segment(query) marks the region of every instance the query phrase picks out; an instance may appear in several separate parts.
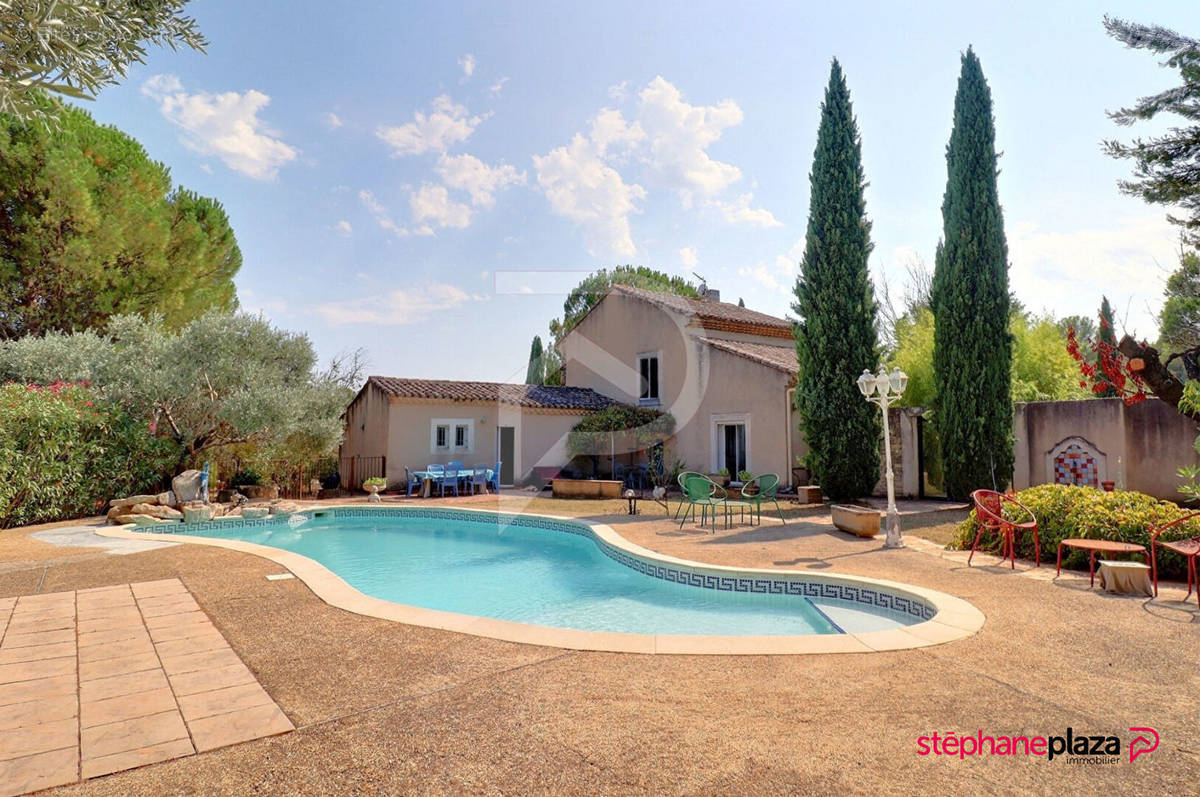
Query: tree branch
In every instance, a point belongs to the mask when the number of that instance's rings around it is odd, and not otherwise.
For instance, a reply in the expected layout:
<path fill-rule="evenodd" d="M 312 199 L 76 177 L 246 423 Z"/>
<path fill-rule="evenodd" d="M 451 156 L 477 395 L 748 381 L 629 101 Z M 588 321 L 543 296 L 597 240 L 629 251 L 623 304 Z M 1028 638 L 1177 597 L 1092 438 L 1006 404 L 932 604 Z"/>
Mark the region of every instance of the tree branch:
<path fill-rule="evenodd" d="M 1118 350 L 1127 359 L 1130 370 L 1138 374 L 1153 394 L 1185 416 L 1200 421 L 1200 413 L 1188 412 L 1179 409 L 1179 403 L 1183 395 L 1184 385 L 1167 367 L 1154 347 L 1138 342 L 1126 334 L 1118 345 Z"/>

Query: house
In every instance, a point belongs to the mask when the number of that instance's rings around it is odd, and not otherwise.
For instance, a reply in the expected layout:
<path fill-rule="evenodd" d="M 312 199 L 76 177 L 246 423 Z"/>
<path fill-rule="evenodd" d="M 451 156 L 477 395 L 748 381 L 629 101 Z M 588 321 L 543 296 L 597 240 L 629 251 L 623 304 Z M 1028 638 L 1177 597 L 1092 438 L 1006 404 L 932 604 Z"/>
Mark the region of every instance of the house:
<path fill-rule="evenodd" d="M 720 301 L 717 291 L 708 290 L 698 299 L 619 285 L 612 288 L 559 343 L 568 387 L 588 389 L 619 402 L 654 407 L 670 412 L 676 420 L 675 437 L 668 443 L 673 457 L 683 460 L 688 470 L 715 472 L 725 469 L 734 476 L 741 470 L 777 473 L 784 484 L 792 483 L 792 468 L 807 451 L 794 414 L 792 393 L 799 372 L 791 321 Z"/>
<path fill-rule="evenodd" d="M 344 413 L 346 428 L 340 454 L 343 485 L 357 487 L 368 477 L 383 476 L 391 486 L 405 483 L 405 468 L 423 469 L 426 464 L 460 461 L 466 466 L 502 462 L 500 484 L 511 485 L 525 480 L 536 467 L 558 467 L 568 459 L 564 443 L 568 432 L 583 416 L 617 402 L 588 388 L 537 386 L 489 382 L 413 379 L 370 376 Z"/>

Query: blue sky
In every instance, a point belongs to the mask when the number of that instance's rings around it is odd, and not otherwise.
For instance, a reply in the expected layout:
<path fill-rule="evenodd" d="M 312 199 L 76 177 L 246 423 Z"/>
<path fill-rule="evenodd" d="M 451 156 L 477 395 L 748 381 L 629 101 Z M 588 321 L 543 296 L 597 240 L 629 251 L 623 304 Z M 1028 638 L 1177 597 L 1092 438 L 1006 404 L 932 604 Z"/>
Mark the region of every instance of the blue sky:
<path fill-rule="evenodd" d="M 560 311 L 563 295 L 588 269 L 628 262 L 703 277 L 727 299 L 780 315 L 787 314 L 806 222 L 808 178 L 822 93 L 834 55 L 845 69 L 862 135 L 874 242 L 873 273 L 902 292 L 906 263 L 916 255 L 932 266 L 945 180 L 945 153 L 961 51 L 973 44 L 993 91 L 1013 289 L 1028 307 L 1057 314 L 1092 313 L 1106 292 L 1129 330 L 1152 338 L 1163 279 L 1173 269 L 1178 245 L 1163 211 L 1119 194 L 1115 182 L 1130 170 L 1099 152 L 1102 138 L 1133 135 L 1111 124 L 1103 112 L 1172 85 L 1175 75 L 1144 53 L 1125 50 L 1101 29 L 1103 12 L 1200 34 L 1192 2 L 1010 2 L 1001 13 L 968 3 L 621 3 L 344 3 L 196 0 L 188 7 L 211 42 L 208 53 L 159 51 L 88 107 L 97 118 L 135 135 L 180 183 L 224 202 L 245 257 L 237 283 L 242 304 L 281 326 L 307 332 L 324 358 L 362 346 L 373 374 L 521 381 L 530 340 Z"/>

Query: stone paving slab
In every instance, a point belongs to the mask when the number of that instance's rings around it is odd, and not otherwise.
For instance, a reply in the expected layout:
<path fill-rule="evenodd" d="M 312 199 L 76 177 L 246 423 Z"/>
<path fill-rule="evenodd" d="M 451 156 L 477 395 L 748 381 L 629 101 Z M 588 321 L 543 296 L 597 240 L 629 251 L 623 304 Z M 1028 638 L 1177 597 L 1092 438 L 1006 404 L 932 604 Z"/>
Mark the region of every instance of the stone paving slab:
<path fill-rule="evenodd" d="M 0 599 L 0 795 L 13 795 L 63 785 L 292 730 L 292 725 L 177 578 L 100 588 Z"/>

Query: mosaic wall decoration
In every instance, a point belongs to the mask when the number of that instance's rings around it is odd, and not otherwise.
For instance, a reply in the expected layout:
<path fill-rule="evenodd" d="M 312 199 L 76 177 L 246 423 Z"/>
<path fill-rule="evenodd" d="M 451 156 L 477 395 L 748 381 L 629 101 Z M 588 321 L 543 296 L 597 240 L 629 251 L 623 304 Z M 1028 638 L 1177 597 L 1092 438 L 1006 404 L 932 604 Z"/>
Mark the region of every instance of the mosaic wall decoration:
<path fill-rule="evenodd" d="M 1106 456 L 1087 440 L 1077 437 L 1071 437 L 1061 442 L 1049 452 L 1047 467 L 1053 483 L 1099 488 L 1106 477 Z"/>

